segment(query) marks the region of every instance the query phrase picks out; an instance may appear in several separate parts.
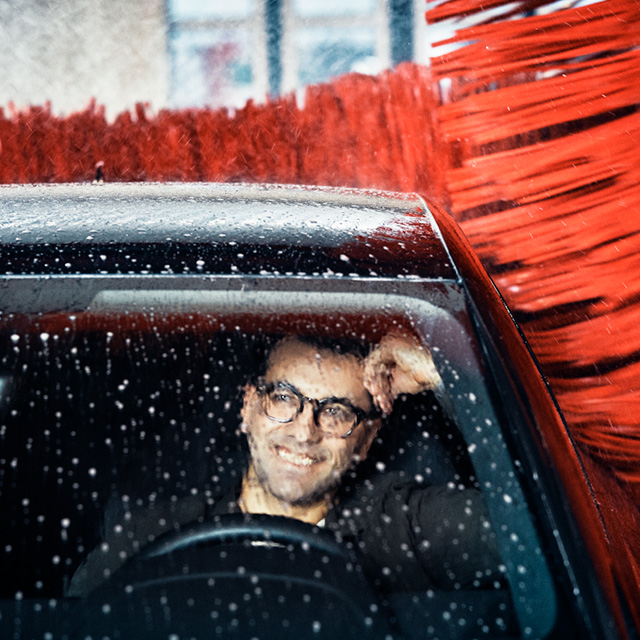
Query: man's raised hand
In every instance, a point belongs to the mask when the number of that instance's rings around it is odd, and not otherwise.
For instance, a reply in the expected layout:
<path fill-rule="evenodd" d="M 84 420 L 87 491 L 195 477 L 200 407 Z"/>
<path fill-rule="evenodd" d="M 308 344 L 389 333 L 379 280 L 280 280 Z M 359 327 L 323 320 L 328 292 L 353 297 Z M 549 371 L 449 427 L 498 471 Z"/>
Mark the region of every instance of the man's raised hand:
<path fill-rule="evenodd" d="M 407 333 L 394 332 L 386 335 L 367 357 L 365 362 L 364 383 L 378 408 L 385 414 L 391 414 L 394 400 L 401 394 L 413 394 L 436 388 L 442 381 L 436 369 L 428 347 L 419 342 L 417 338 Z"/>

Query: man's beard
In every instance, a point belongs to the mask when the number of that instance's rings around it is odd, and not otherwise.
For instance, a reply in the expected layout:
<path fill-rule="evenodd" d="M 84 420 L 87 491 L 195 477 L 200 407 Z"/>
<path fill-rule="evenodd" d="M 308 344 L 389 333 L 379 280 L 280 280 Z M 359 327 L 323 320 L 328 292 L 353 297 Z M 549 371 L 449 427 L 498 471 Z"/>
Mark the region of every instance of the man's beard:
<path fill-rule="evenodd" d="M 311 492 L 295 497 L 282 492 L 281 488 L 272 486 L 266 473 L 262 467 L 254 463 L 254 468 L 258 481 L 265 491 L 269 493 L 279 500 L 292 506 L 309 507 L 324 501 L 335 493 L 341 482 L 342 478 L 342 474 L 333 473 L 329 475 L 314 487 Z"/>
<path fill-rule="evenodd" d="M 331 473 L 322 479 L 306 493 L 295 495 L 272 483 L 265 467 L 260 463 L 259 452 L 251 433 L 246 433 L 251 454 L 251 461 L 257 480 L 265 493 L 270 494 L 278 500 L 292 506 L 309 507 L 321 502 L 334 495 L 341 483 L 344 473 L 355 464 L 355 460 L 341 461 L 338 469 L 333 469 Z M 269 450 L 275 443 L 269 441 Z"/>

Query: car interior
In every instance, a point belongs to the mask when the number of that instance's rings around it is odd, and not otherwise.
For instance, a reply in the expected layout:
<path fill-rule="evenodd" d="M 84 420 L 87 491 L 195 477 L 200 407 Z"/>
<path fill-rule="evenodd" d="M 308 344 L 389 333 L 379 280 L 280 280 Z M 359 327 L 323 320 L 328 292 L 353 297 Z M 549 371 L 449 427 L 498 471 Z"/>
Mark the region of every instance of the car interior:
<path fill-rule="evenodd" d="M 115 496 L 124 496 L 141 506 L 155 500 L 174 500 L 196 492 L 214 498 L 242 476 L 247 457 L 246 444 L 239 431 L 242 388 L 258 368 L 268 347 L 284 335 L 319 334 L 346 336 L 373 344 L 393 326 L 412 327 L 408 317 L 393 313 L 364 316 L 342 312 L 281 314 L 278 318 L 248 314 L 176 312 L 90 312 L 5 315 L 0 323 L 0 440 L 0 507 L 10 525 L 1 529 L 4 574 L 0 596 L 8 601 L 43 601 L 62 598 L 72 576 L 88 553 L 100 544 L 106 507 Z M 400 398 L 377 437 L 367 459 L 356 471 L 363 481 L 391 471 L 426 484 L 480 486 L 469 451 L 468 442 L 432 392 Z M 479 628 L 501 637 L 518 637 L 520 624 L 507 580 L 497 590 L 457 593 L 412 592 L 383 594 L 381 607 L 392 612 L 386 616 L 409 637 L 435 637 L 443 633 L 456 633 L 450 637 L 473 637 Z M 297 577 L 310 589 L 307 574 Z M 100 597 L 116 598 L 107 588 Z M 246 544 L 240 554 L 246 559 Z"/>

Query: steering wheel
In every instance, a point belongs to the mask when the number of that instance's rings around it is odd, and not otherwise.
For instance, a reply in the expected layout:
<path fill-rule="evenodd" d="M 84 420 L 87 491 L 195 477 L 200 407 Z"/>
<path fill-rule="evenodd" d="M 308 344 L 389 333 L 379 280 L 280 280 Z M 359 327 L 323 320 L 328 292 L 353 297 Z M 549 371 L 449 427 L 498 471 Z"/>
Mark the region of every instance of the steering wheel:
<path fill-rule="evenodd" d="M 347 560 L 352 560 L 347 547 L 340 544 L 333 533 L 297 520 L 280 516 L 270 516 L 262 514 L 223 514 L 209 521 L 189 526 L 180 530 L 167 532 L 148 545 L 138 554 L 138 558 L 153 558 L 200 545 L 222 543 L 234 541 L 252 541 L 281 546 L 293 545 L 317 550 Z"/>
<path fill-rule="evenodd" d="M 216 624 L 222 628 L 239 629 L 237 637 L 250 637 L 256 630 L 252 623 L 259 619 L 264 637 L 283 637 L 283 620 L 288 620 L 295 635 L 286 632 L 284 637 L 305 637 L 314 624 L 322 624 L 323 633 L 355 640 L 384 637 L 388 621 L 377 610 L 378 600 L 361 567 L 352 561 L 357 558 L 357 550 L 341 544 L 330 531 L 288 518 L 263 515 L 232 514 L 213 518 L 207 522 L 165 533 L 144 548 L 89 595 L 88 602 L 95 614 L 88 617 L 90 626 L 96 627 L 100 636 L 115 634 L 113 627 L 122 637 L 151 638 L 180 632 L 180 637 L 203 637 L 212 633 L 211 620 L 212 607 L 216 607 Z M 261 545 L 250 551 L 236 544 L 225 547 L 225 543 L 244 543 L 252 541 L 280 546 L 274 553 L 261 553 Z M 314 607 L 292 606 L 306 596 L 321 609 L 327 601 L 332 605 L 320 612 Z M 254 593 L 253 576 L 260 577 L 265 591 L 245 601 L 245 595 Z M 212 553 L 211 545 L 219 545 L 224 554 Z M 109 607 L 109 616 L 103 615 L 105 604 Z M 246 571 L 237 572 L 240 563 Z M 167 628 L 171 633 L 156 633 Z"/>

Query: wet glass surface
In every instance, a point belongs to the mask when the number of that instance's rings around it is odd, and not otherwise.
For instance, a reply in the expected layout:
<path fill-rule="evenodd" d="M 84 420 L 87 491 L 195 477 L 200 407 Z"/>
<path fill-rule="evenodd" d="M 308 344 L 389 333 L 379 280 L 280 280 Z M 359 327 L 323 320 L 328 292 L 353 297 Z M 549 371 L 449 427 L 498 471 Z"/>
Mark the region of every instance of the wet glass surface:
<path fill-rule="evenodd" d="M 244 387 L 265 365 L 265 356 L 287 331 L 359 341 L 365 353 L 402 318 L 383 314 L 357 319 L 339 314 L 294 322 L 283 319 L 277 332 L 249 317 L 235 316 L 232 328 L 221 314 L 148 312 L 2 315 L 0 329 L 0 503 L 11 526 L 3 529 L 1 545 L 6 572 L 0 588 L 4 606 L 38 607 L 45 601 L 57 603 L 25 623 L 60 629 L 69 624 L 69 606 L 77 607 L 87 629 L 98 627 L 125 633 L 134 623 L 125 612 L 146 602 L 149 633 L 157 632 L 168 619 L 174 632 L 200 634 L 199 625 L 212 618 L 224 634 L 261 619 L 302 629 L 342 629 L 349 637 L 381 631 L 414 637 L 470 638 L 478 634 L 518 638 L 520 622 L 512 598 L 519 598 L 499 555 L 482 569 L 483 538 L 494 539 L 484 506 L 482 473 L 478 476 L 470 453 L 476 450 L 447 413 L 447 402 L 430 392 L 398 400 L 364 462 L 344 474 L 336 515 L 321 530 L 296 521 L 297 529 L 261 521 L 247 532 L 248 520 L 226 520 L 237 487 L 242 483 L 250 455 L 240 426 Z M 180 546 L 145 559 L 140 556 L 180 528 L 192 537 Z M 486 501 L 497 489 L 502 503 L 519 500 L 507 468 L 500 485 L 487 490 Z M 213 546 L 202 539 L 226 528 L 233 532 Z M 476 396 L 460 387 L 451 393 L 458 398 Z M 443 341 L 442 365 L 446 371 L 448 346 Z M 420 522 L 429 513 L 430 530 Z M 502 527 L 510 531 L 508 511 Z M 367 534 L 372 517 L 378 524 Z"/>

